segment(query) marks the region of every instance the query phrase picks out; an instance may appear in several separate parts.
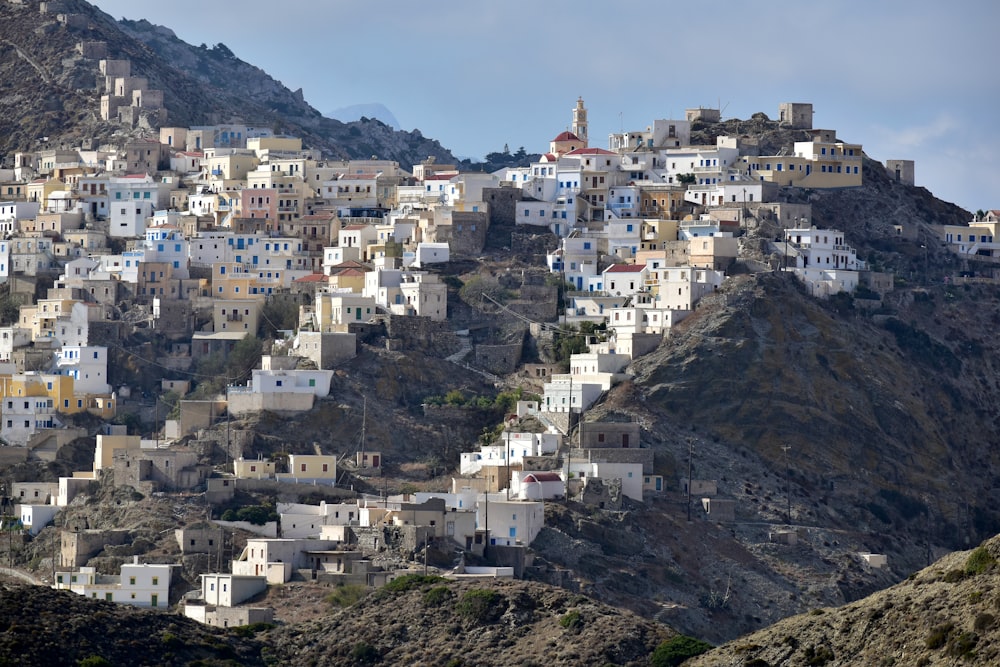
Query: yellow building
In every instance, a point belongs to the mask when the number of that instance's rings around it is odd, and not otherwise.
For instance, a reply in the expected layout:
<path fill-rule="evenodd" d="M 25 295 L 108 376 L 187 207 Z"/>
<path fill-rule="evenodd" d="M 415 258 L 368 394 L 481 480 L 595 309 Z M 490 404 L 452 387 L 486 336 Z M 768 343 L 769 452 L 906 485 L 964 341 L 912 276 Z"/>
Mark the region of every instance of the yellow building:
<path fill-rule="evenodd" d="M 855 187 L 862 185 L 862 145 L 850 144 L 833 140 L 815 140 L 807 142 L 795 142 L 793 154 L 772 156 L 743 156 L 740 161 L 742 172 L 752 178 L 785 186 L 820 188 L 832 188 Z"/>
<path fill-rule="evenodd" d="M 275 471 L 275 464 L 273 461 L 257 459 L 246 460 L 241 457 L 233 461 L 235 477 L 239 479 L 266 479 L 274 477 Z"/>

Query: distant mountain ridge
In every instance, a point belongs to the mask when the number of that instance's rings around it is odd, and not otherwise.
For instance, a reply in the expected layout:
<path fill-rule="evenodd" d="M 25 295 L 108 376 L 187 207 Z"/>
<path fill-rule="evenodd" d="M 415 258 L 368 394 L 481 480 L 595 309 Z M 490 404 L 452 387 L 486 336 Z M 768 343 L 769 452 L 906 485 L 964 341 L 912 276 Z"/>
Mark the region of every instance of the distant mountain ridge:
<path fill-rule="evenodd" d="M 364 118 L 376 119 L 397 130 L 401 129 L 401 125 L 392 112 L 381 103 L 368 103 L 366 104 L 357 104 L 341 107 L 325 114 L 328 118 L 332 118 L 345 123 L 360 120 Z"/>

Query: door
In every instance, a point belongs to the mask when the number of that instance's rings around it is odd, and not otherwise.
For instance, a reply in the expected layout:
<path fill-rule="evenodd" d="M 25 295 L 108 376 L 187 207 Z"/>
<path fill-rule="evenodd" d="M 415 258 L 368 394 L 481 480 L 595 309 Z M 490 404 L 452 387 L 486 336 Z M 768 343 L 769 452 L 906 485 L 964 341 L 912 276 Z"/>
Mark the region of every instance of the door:
<path fill-rule="evenodd" d="M 152 594 L 151 599 L 151 606 L 153 607 L 157 607 L 158 605 L 158 595 L 156 594 Z"/>

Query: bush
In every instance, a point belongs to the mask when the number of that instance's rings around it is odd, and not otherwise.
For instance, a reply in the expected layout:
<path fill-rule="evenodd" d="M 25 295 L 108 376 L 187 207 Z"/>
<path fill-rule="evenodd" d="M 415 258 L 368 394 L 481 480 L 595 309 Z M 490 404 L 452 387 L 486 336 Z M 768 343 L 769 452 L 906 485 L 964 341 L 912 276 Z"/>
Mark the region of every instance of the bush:
<path fill-rule="evenodd" d="M 559 622 L 562 627 L 568 630 L 576 630 L 582 627 L 583 621 L 580 613 L 576 610 L 572 610 L 560 618 Z"/>
<path fill-rule="evenodd" d="M 78 667 L 112 667 L 112 663 L 101 656 L 97 655 L 91 655 L 78 661 Z"/>
<path fill-rule="evenodd" d="M 326 596 L 325 601 L 333 606 L 343 608 L 351 606 L 367 595 L 367 589 L 364 585 L 354 584 L 339 584 Z"/>
<path fill-rule="evenodd" d="M 695 638 L 683 635 L 678 635 L 661 643 L 651 655 L 650 662 L 653 667 L 675 667 L 682 664 L 687 659 L 704 653 L 714 647 L 710 644 Z"/>
<path fill-rule="evenodd" d="M 433 575 L 425 575 L 413 574 L 399 577 L 391 581 L 384 586 L 382 590 L 392 593 L 400 593 L 420 588 L 427 585 L 445 581 L 442 577 Z"/>
<path fill-rule="evenodd" d="M 996 559 L 983 547 L 981 546 L 972 551 L 966 562 L 965 570 L 965 574 L 970 575 L 976 575 L 981 574 L 992 568 L 996 564 Z"/>
<path fill-rule="evenodd" d="M 954 626 L 951 622 L 935 626 L 925 640 L 925 644 L 926 648 L 933 650 L 940 648 L 946 644 L 950 633 Z"/>
<path fill-rule="evenodd" d="M 229 627 L 230 632 L 240 637 L 247 638 L 251 637 L 261 632 L 272 629 L 276 626 L 272 623 L 260 622 L 245 625 Z"/>
<path fill-rule="evenodd" d="M 477 589 L 466 592 L 456 605 L 455 609 L 459 616 L 474 624 L 486 624 L 496 619 L 503 612 L 498 609 L 502 597 L 494 591 L 486 589 Z"/>
<path fill-rule="evenodd" d="M 447 586 L 436 586 L 426 591 L 423 597 L 423 604 L 427 607 L 439 607 L 453 597 L 453 594 Z"/>
<path fill-rule="evenodd" d="M 366 642 L 358 642 L 352 649 L 350 653 L 350 657 L 354 665 L 371 665 L 381 661 L 381 656 L 377 648 Z"/>

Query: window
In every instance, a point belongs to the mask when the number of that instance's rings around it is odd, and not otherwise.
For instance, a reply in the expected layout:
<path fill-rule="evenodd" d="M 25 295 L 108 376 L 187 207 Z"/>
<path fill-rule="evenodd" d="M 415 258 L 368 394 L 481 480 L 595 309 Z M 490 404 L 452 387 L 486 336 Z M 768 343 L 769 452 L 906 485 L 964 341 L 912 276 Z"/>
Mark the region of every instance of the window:
<path fill-rule="evenodd" d="M 136 584 L 136 577 L 132 576 L 134 577 L 129 577 L 129 585 L 131 586 L 135 586 Z"/>
<path fill-rule="evenodd" d="M 152 580 L 152 585 L 157 587 L 159 578 L 157 577 L 153 577 Z"/>

